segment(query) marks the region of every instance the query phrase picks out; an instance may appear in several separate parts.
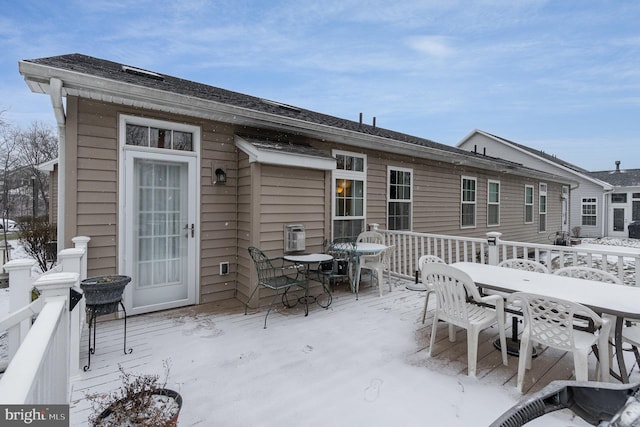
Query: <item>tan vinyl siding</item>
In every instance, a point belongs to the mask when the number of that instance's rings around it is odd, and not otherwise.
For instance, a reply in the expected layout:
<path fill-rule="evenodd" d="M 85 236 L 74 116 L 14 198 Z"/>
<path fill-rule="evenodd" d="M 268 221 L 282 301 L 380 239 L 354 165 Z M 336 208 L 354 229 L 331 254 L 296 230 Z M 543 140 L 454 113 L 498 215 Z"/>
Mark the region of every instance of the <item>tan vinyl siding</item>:
<path fill-rule="evenodd" d="M 118 118 L 120 114 L 139 115 L 143 114 L 138 109 L 71 97 L 69 102 L 68 135 L 77 132 L 77 143 L 70 137 L 68 168 L 71 176 L 78 179 L 67 183 L 67 195 L 66 214 L 71 220 L 67 222 L 66 236 L 67 240 L 76 235 L 85 235 L 92 238 L 89 244 L 88 275 L 112 274 L 118 270 L 117 226 L 118 206 Z M 201 185 L 200 208 L 200 303 L 232 298 L 235 294 L 237 245 L 236 200 L 236 151 L 233 141 L 233 127 L 215 122 L 176 116 L 164 113 L 146 112 L 145 116 L 172 122 L 193 124 L 201 128 L 201 165 L 200 175 Z M 212 167 L 222 167 L 227 172 L 228 182 L 224 185 L 213 185 L 211 179 Z M 219 263 L 225 261 L 230 263 L 229 275 L 219 276 Z M 72 158 L 77 152 L 77 161 Z"/>
<path fill-rule="evenodd" d="M 322 243 L 325 237 L 325 171 L 268 165 L 255 165 L 252 172 L 259 171 L 259 180 L 252 179 L 252 193 L 251 202 L 240 207 L 240 212 L 251 206 L 254 215 L 250 221 L 258 221 L 252 229 L 257 231 L 257 236 L 248 239 L 251 245 L 257 246 L 271 257 L 282 256 L 284 251 L 284 225 L 289 224 L 304 224 L 306 234 L 306 252 L 319 252 L 322 248 Z M 254 273 L 250 270 L 250 284 L 247 288 L 244 283 L 239 283 L 240 299 L 245 302 L 255 285 Z M 272 294 L 267 290 L 259 289 L 261 299 Z M 243 257 L 247 248 L 241 248 Z M 244 194 L 239 200 L 245 200 Z"/>
<path fill-rule="evenodd" d="M 117 109 L 113 105 L 79 99 L 75 119 L 77 130 L 75 173 L 66 177 L 78 177 L 76 182 L 71 182 L 67 179 L 67 196 L 70 188 L 76 203 L 73 208 L 67 204 L 66 209 L 73 212 L 75 228 L 65 230 L 67 239 L 77 235 L 91 236 L 88 255 L 88 276 L 117 273 L 117 164 L 118 160 L 117 123 Z M 67 215 L 72 214 L 67 210 Z"/>
<path fill-rule="evenodd" d="M 541 243 L 549 243 L 548 235 L 560 229 L 560 200 L 561 184 L 548 181 L 548 194 L 547 231 L 543 233 L 538 232 L 538 191 L 539 181 L 519 176 L 489 172 L 484 170 L 462 167 L 431 160 L 411 161 L 399 156 L 383 156 L 374 151 L 363 151 L 367 156 L 367 195 L 366 224 L 377 223 L 383 229 L 387 229 L 387 165 L 413 169 L 413 192 L 412 231 L 439 234 L 473 237 L 484 237 L 488 231 L 498 231 L 503 233 L 503 239 Z M 460 228 L 461 175 L 477 178 L 476 207 L 476 227 Z M 488 180 L 500 181 L 500 226 L 487 226 L 487 190 Z M 524 184 L 533 185 L 535 189 L 534 212 L 534 224 L 524 224 Z"/>
<path fill-rule="evenodd" d="M 233 127 L 214 122 L 196 122 L 202 128 L 200 186 L 201 191 L 200 208 L 200 303 L 234 298 L 236 290 L 237 250 L 237 210 L 236 185 L 237 178 L 236 163 L 236 151 L 233 141 Z M 227 174 L 227 184 L 213 184 L 212 175 L 216 168 L 222 168 Z M 220 275 L 220 262 L 229 262 L 229 275 Z"/>
<path fill-rule="evenodd" d="M 245 153 L 240 152 L 238 158 L 238 224 L 237 231 L 238 253 L 237 281 L 238 297 L 241 301 L 245 302 L 248 298 L 253 287 L 252 283 L 255 281 L 255 273 L 253 264 L 250 259 L 248 253 L 248 247 L 255 244 L 252 239 L 252 217 L 253 207 L 251 179 L 251 166 Z"/>

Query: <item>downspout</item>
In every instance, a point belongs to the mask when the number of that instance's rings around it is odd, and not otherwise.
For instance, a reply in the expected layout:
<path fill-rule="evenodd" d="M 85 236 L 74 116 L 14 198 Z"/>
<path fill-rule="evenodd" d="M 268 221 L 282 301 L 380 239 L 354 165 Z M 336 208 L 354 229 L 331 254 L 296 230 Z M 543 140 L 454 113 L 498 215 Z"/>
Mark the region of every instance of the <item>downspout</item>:
<path fill-rule="evenodd" d="M 65 151 L 66 129 L 66 117 L 62 100 L 62 92 L 63 82 L 57 78 L 50 78 L 50 96 L 54 114 L 58 128 L 58 177 L 57 212 L 57 252 L 61 251 L 65 246 L 64 235 L 65 237 L 65 214 L 64 206 L 66 183 L 66 166 Z"/>

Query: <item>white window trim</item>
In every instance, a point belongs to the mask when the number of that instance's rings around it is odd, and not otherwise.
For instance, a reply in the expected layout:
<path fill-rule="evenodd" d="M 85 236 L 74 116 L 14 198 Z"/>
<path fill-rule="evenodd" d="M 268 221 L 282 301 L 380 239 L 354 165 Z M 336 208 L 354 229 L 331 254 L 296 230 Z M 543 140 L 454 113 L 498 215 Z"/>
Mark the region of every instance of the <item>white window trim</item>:
<path fill-rule="evenodd" d="M 496 180 L 488 179 L 487 182 L 487 227 L 495 227 L 500 226 L 501 214 L 500 204 L 501 202 L 501 188 L 500 181 Z M 495 224 L 489 224 L 489 205 L 498 205 L 498 222 Z M 490 202 L 490 190 L 491 184 L 498 184 L 498 202 Z"/>
<path fill-rule="evenodd" d="M 591 196 L 581 197 L 580 214 L 580 227 L 597 227 L 598 223 L 598 198 Z M 595 213 L 592 215 L 585 215 L 583 209 L 585 205 L 594 206 L 595 208 Z M 585 216 L 595 217 L 596 225 L 584 225 L 583 220 Z M 585 200 L 593 200 L 593 202 L 585 202 Z"/>
<path fill-rule="evenodd" d="M 201 137 L 201 130 L 199 126 L 142 117 L 120 114 L 119 119 L 119 136 L 120 146 L 126 150 L 134 150 L 146 152 L 169 152 L 173 155 L 180 155 L 197 157 L 200 151 Z M 151 147 L 145 147 L 126 144 L 126 126 L 127 124 L 160 128 L 192 133 L 193 137 L 192 141 L 193 147 L 193 151 L 176 150 Z"/>
<path fill-rule="evenodd" d="M 548 187 L 546 183 L 539 183 L 539 191 L 538 198 L 539 202 L 538 205 L 538 213 L 539 211 L 538 220 L 543 214 L 545 219 L 544 226 L 544 231 L 539 227 L 543 224 L 539 223 L 538 232 L 541 233 L 547 233 L 547 224 L 548 202 Z M 543 196 L 545 198 L 544 209 L 544 213 L 542 210 L 542 205 L 541 200 Z"/>
<path fill-rule="evenodd" d="M 389 202 L 409 203 L 409 230 L 406 231 L 413 231 L 413 196 L 414 176 L 412 168 L 407 168 L 392 166 L 387 166 L 387 201 L 386 208 L 387 228 L 389 228 Z M 410 175 L 411 184 L 410 182 L 410 194 L 409 199 L 391 199 L 390 196 L 391 191 L 390 190 L 391 184 L 390 179 L 392 171 L 408 172 Z"/>
<path fill-rule="evenodd" d="M 332 155 L 334 158 L 339 155 L 358 157 L 363 159 L 363 171 L 349 171 L 337 168 L 332 171 L 331 200 L 332 236 L 334 231 L 333 226 L 334 221 L 348 219 L 362 219 L 366 229 L 367 199 L 367 155 L 365 154 L 340 150 L 332 150 Z M 363 216 L 337 216 L 336 213 L 335 199 L 336 189 L 336 180 L 339 179 L 359 180 L 363 182 Z"/>
<path fill-rule="evenodd" d="M 525 185 L 524 200 L 524 223 L 527 224 L 534 224 L 535 222 L 535 187 L 532 185 Z M 526 214 L 527 206 L 531 206 L 531 221 L 527 221 Z M 531 193 L 532 195 L 530 204 L 527 203 L 527 188 L 531 188 Z"/>
<path fill-rule="evenodd" d="M 467 176 L 461 176 L 460 187 L 460 229 L 467 229 L 476 228 L 477 220 L 477 198 L 478 190 L 477 177 Z M 474 202 L 463 201 L 464 185 L 463 185 L 465 180 L 475 181 Z M 462 222 L 462 214 L 463 216 L 462 207 L 465 204 L 472 204 L 473 206 L 474 218 L 473 225 L 463 225 Z"/>

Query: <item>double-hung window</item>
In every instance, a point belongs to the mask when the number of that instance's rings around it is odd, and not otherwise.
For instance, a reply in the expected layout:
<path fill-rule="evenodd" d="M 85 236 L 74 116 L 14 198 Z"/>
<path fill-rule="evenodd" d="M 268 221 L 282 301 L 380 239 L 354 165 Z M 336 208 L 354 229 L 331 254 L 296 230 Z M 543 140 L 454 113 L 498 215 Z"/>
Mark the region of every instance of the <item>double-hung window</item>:
<path fill-rule="evenodd" d="M 547 183 L 540 183 L 539 186 L 539 232 L 546 232 L 547 206 Z"/>
<path fill-rule="evenodd" d="M 388 167 L 388 187 L 387 191 L 388 215 L 388 230 L 411 230 L 412 210 L 412 170 L 404 168 Z"/>
<path fill-rule="evenodd" d="M 461 179 L 461 228 L 475 227 L 476 223 L 476 202 L 477 180 L 475 177 L 469 177 L 463 176 Z"/>
<path fill-rule="evenodd" d="M 640 221 L 640 193 L 632 193 L 632 221 Z"/>
<path fill-rule="evenodd" d="M 366 199 L 366 155 L 334 150 L 333 155 L 337 161 L 337 166 L 333 173 L 333 181 L 332 190 L 334 195 L 333 202 L 333 238 L 350 238 L 354 239 L 364 230 Z"/>
<path fill-rule="evenodd" d="M 487 226 L 495 226 L 500 225 L 500 181 L 490 180 L 488 181 L 487 204 Z"/>
<path fill-rule="evenodd" d="M 524 220 L 525 224 L 530 224 L 534 222 L 534 187 L 531 185 L 525 185 L 524 202 Z"/>
<path fill-rule="evenodd" d="M 586 197 L 582 198 L 581 209 L 581 222 L 582 226 L 597 226 L 597 198 L 593 197 Z"/>

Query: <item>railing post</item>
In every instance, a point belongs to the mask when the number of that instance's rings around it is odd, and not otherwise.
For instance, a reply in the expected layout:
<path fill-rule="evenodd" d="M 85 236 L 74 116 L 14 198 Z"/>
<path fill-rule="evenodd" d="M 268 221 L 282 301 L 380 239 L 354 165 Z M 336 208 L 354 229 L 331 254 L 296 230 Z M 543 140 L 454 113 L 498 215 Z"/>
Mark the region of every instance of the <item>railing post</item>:
<path fill-rule="evenodd" d="M 35 260 L 25 259 L 17 259 L 8 262 L 4 266 L 5 271 L 9 274 L 9 314 L 19 310 L 31 303 L 32 299 L 32 289 L 31 270 L 35 264 Z M 9 360 L 12 360 L 22 341 L 30 329 L 31 323 L 29 319 L 25 319 L 17 330 L 9 331 L 8 338 L 8 348 Z"/>
<path fill-rule="evenodd" d="M 81 259 L 81 264 L 79 274 L 80 272 L 80 280 L 83 280 L 87 278 L 87 264 L 88 244 L 91 238 L 86 236 L 78 236 L 71 239 L 74 244 L 74 247 L 80 249 L 84 249 L 84 255 Z"/>
<path fill-rule="evenodd" d="M 82 316 L 85 312 L 83 304 L 80 304 L 70 311 L 69 326 L 69 364 L 70 374 L 74 376 L 79 375 L 80 371 L 80 339 L 84 322 Z M 82 268 L 81 261 L 85 253 L 85 249 L 80 247 L 63 249 L 58 255 L 58 260 L 62 267 L 62 272 L 69 273 L 77 273 L 80 278 Z"/>
<path fill-rule="evenodd" d="M 486 233 L 487 237 L 488 249 L 488 263 L 491 265 L 498 265 L 500 257 L 499 256 L 500 241 L 500 237 L 502 233 L 493 231 L 495 232 L 490 232 Z"/>
<path fill-rule="evenodd" d="M 63 391 L 67 404 L 69 400 L 70 356 L 69 333 L 69 320 L 70 289 L 79 284 L 79 274 L 75 272 L 63 272 L 42 276 L 35 281 L 34 285 L 40 293 L 40 298 L 43 298 L 45 305 L 48 300 L 64 298 L 66 302 L 64 312 L 59 326 L 61 335 L 55 350 L 56 354 L 55 360 L 62 361 L 55 366 L 55 375 L 50 386 L 56 387 L 55 391 L 59 390 Z"/>

